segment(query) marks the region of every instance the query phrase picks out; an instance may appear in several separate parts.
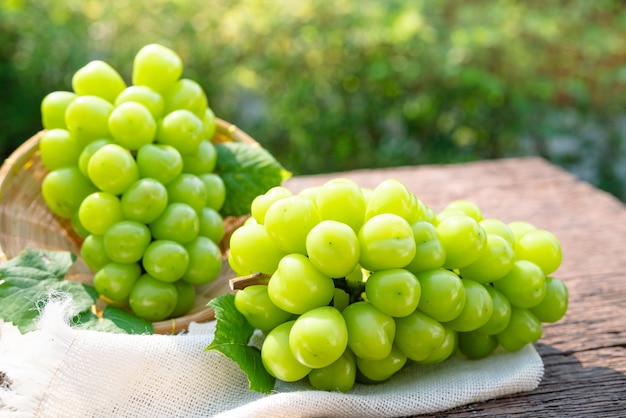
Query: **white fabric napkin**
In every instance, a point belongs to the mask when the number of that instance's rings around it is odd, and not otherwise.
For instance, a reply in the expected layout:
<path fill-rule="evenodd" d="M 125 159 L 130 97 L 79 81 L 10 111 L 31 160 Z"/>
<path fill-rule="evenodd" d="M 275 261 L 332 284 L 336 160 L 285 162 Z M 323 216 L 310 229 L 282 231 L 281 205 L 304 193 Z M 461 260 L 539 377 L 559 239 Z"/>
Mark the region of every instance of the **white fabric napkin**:
<path fill-rule="evenodd" d="M 247 379 L 234 362 L 217 352 L 204 350 L 213 338 L 214 322 L 192 325 L 188 333 L 174 336 L 112 334 L 71 328 L 64 319 L 64 306 L 62 302 L 48 304 L 44 311 L 37 331 L 22 335 L 13 325 L 0 322 L 0 417 L 97 417 L 273 417 L 382 417 L 405 416 L 440 411 L 462 405 L 535 389 L 543 376 L 543 361 L 531 344 L 516 353 L 498 351 L 486 359 L 468 360 L 455 357 L 441 364 L 429 366 L 410 365 L 385 383 L 374 385 L 357 385 L 347 394 L 314 390 L 305 382 L 291 383 L 277 382 L 274 393 L 267 395 L 248 390 Z"/>

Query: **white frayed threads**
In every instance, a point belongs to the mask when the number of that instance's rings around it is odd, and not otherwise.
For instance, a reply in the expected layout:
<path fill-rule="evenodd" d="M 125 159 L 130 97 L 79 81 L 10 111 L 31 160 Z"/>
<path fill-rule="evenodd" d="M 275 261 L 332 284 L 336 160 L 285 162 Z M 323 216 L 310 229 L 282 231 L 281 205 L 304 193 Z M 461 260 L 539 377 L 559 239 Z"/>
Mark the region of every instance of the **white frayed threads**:
<path fill-rule="evenodd" d="M 35 306 L 41 306 L 37 331 L 23 334 L 13 324 L 5 323 L 0 323 L 0 373 L 4 376 L 3 380 L 11 384 L 0 385 L 0 417 L 33 417 L 56 371 L 63 360 L 74 337 L 75 333 L 69 326 L 69 322 L 76 313 L 72 307 L 72 299 L 70 294 L 56 291 L 50 293 Z"/>
<path fill-rule="evenodd" d="M 36 304 L 39 307 L 40 315 L 37 327 L 38 329 L 51 334 L 71 339 L 72 331 L 70 327 L 71 320 L 79 313 L 73 304 L 72 295 L 66 292 L 54 291 L 50 291 L 45 298 Z"/>

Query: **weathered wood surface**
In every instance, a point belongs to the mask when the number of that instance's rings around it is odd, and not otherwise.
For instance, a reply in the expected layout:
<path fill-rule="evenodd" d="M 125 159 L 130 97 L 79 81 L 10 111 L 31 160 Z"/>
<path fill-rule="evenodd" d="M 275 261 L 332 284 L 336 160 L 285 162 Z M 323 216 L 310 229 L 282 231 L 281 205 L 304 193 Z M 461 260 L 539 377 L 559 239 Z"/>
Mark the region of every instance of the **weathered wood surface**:
<path fill-rule="evenodd" d="M 454 199 L 465 198 L 476 202 L 483 210 L 485 217 L 494 217 L 506 221 L 525 220 L 554 233 L 562 244 L 564 256 L 562 267 L 553 275 L 565 281 L 570 291 L 570 303 L 567 315 L 558 323 L 545 325 L 544 335 L 536 347 L 544 362 L 545 374 L 538 388 L 531 392 L 468 405 L 428 416 L 434 417 L 519 416 L 545 417 L 550 416 L 570 416 L 595 417 L 626 416 L 626 280 L 622 271 L 626 263 L 626 207 L 616 199 L 539 158 L 518 158 L 443 166 L 429 166 L 356 171 L 333 174 L 295 177 L 285 183 L 293 192 L 309 186 L 320 185 L 332 178 L 341 176 L 355 180 L 363 187 L 373 187 L 386 178 L 396 178 L 402 181 L 425 203 L 437 211 Z"/>

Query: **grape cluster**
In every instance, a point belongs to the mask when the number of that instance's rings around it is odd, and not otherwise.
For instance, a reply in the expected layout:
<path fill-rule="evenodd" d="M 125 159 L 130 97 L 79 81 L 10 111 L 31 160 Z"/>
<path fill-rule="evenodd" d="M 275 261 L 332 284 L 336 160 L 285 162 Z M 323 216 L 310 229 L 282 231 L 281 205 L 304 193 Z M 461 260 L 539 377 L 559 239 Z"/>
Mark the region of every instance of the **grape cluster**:
<path fill-rule="evenodd" d="M 429 364 L 442 362 L 455 354 L 474 359 L 489 356 L 498 346 L 514 352 L 542 336 L 542 322 L 555 322 L 566 313 L 569 294 L 564 282 L 551 276 L 560 265 L 562 256 L 560 243 L 554 235 L 527 222 L 506 222 L 493 218 L 484 220 L 481 209 L 469 200 L 455 200 L 438 213 L 419 200 L 400 180 L 384 180 L 373 189 L 366 189 L 349 179 L 337 178 L 294 194 L 284 187 L 276 187 L 257 197 L 251 205 L 251 218 L 231 236 L 228 260 L 235 273 L 263 280 L 238 290 L 235 296 L 235 307 L 253 327 L 262 331 L 265 337 L 261 350 L 262 363 L 270 374 L 283 381 L 297 381 L 306 377 L 313 387 L 324 390 L 350 391 L 355 382 L 374 383 L 387 380 L 410 362 Z"/>
<path fill-rule="evenodd" d="M 42 163 L 49 171 L 42 182 L 41 191 L 46 204 L 54 214 L 70 220 L 77 233 L 82 237 L 81 256 L 88 267 L 94 271 L 94 286 L 103 300 L 114 305 L 128 307 L 139 317 L 152 321 L 183 315 L 195 304 L 195 285 L 211 282 L 219 275 L 222 265 L 222 254 L 217 244 L 224 236 L 224 223 L 219 211 L 226 199 L 223 180 L 214 172 L 217 154 L 211 139 L 216 129 L 216 119 L 201 85 L 190 79 L 182 78 L 183 62 L 174 51 L 159 44 L 149 44 L 140 49 L 134 57 L 131 85 L 127 85 L 120 74 L 104 61 L 94 60 L 77 70 L 72 77 L 72 91 L 55 91 L 44 97 L 41 104 L 42 122 L 45 130 L 39 144 Z"/>

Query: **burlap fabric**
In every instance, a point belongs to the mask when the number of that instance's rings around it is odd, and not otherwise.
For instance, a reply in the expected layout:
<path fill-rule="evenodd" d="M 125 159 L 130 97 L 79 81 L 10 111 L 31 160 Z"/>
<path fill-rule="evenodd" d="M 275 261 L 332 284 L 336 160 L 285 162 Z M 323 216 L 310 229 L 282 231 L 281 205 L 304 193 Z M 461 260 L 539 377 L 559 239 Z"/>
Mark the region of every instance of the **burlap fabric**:
<path fill-rule="evenodd" d="M 406 367 L 389 381 L 376 385 L 358 385 L 348 394 L 314 391 L 306 382 L 290 383 L 277 382 L 274 393 L 267 395 L 249 391 L 246 378 L 235 363 L 218 353 L 203 351 L 212 339 L 214 323 L 192 325 L 188 334 L 174 336 L 114 334 L 72 329 L 65 321 L 63 303 L 52 303 L 45 309 L 37 331 L 22 335 L 10 324 L 0 324 L 0 417 L 152 417 L 355 417 L 383 417 L 406 416 L 445 410 L 460 405 L 531 390 L 537 387 L 543 375 L 543 362 L 532 345 L 514 353 L 499 351 L 486 359 L 471 361 L 455 357 L 439 365 Z"/>

